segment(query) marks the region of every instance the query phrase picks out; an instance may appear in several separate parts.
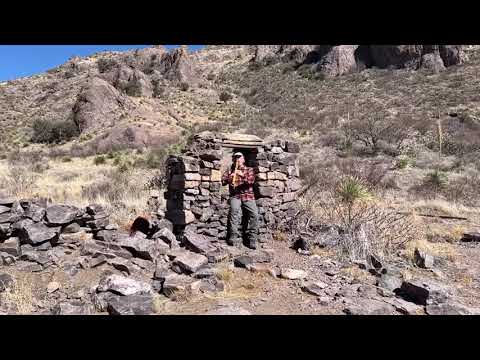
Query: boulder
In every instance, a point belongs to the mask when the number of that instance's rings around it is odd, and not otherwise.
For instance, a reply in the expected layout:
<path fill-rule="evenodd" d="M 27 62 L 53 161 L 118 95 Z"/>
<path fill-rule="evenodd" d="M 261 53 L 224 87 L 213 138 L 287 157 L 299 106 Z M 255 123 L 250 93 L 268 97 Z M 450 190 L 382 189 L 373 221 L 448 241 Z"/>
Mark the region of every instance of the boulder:
<path fill-rule="evenodd" d="M 173 232 L 166 227 L 162 228 L 158 231 L 152 236 L 152 239 L 159 239 L 170 245 L 178 243 L 177 242 L 176 236 L 172 233 Z"/>
<path fill-rule="evenodd" d="M 196 272 L 200 268 L 208 263 L 207 257 L 203 255 L 190 252 L 185 252 L 185 253 L 175 258 L 174 264 L 178 265 L 188 274 Z"/>
<path fill-rule="evenodd" d="M 68 303 L 61 303 L 56 305 L 52 310 L 52 314 L 55 315 L 92 315 L 93 313 L 91 307 L 85 304 L 77 303 L 70 303 L 66 302 Z"/>
<path fill-rule="evenodd" d="M 150 295 L 131 295 L 127 296 L 118 296 L 110 297 L 107 301 L 107 310 L 110 315 L 148 315 L 153 313 L 153 297 Z"/>
<path fill-rule="evenodd" d="M 46 212 L 46 219 L 49 225 L 65 225 L 70 223 L 75 220 L 79 213 L 79 209 L 73 206 L 63 205 L 55 205 L 47 207 Z"/>
<path fill-rule="evenodd" d="M 162 241 L 158 239 L 154 240 L 148 239 L 141 233 L 137 233 L 133 236 L 125 235 L 119 235 L 117 239 L 116 244 L 129 251 L 134 257 L 138 257 L 142 259 L 148 260 L 152 260 L 156 259 L 160 255 L 165 254 L 170 247 Z"/>
<path fill-rule="evenodd" d="M 402 285 L 397 293 L 406 300 L 413 302 L 418 305 L 437 304 L 444 303 L 449 297 L 449 290 L 444 286 L 435 282 L 428 280 L 412 280 L 408 281 L 403 281 Z"/>
<path fill-rule="evenodd" d="M 254 263 L 254 260 L 249 256 L 243 255 L 234 259 L 234 266 L 237 267 L 243 268 L 247 268 L 247 266 Z"/>
<path fill-rule="evenodd" d="M 378 286 L 384 289 L 386 289 L 390 291 L 394 291 L 400 288 L 401 287 L 403 282 L 401 278 L 398 276 L 390 274 L 386 273 L 388 274 L 382 274 L 378 280 L 377 285 Z"/>
<path fill-rule="evenodd" d="M 9 212 L 11 211 L 10 207 L 5 207 L 7 206 L 0 205 L 0 214 L 7 213 L 5 212 Z"/>
<path fill-rule="evenodd" d="M 470 232 L 463 234 L 463 236 L 461 240 L 463 242 L 480 242 L 480 232 L 476 231 L 471 231 L 473 232 Z"/>
<path fill-rule="evenodd" d="M 12 237 L 2 242 L 4 243 L 0 243 L 0 252 L 6 253 L 11 255 L 17 257 L 21 255 L 20 242 L 19 238 L 13 237 Z"/>
<path fill-rule="evenodd" d="M 434 72 L 434 73 L 438 73 L 444 70 L 445 70 L 444 62 L 443 61 L 439 53 L 427 53 L 429 54 L 424 54 L 421 59 L 421 63 L 420 67 L 423 69 L 430 70 Z"/>
<path fill-rule="evenodd" d="M 186 247 L 191 250 L 198 253 L 202 254 L 206 254 L 215 250 L 216 249 L 211 243 L 209 239 L 205 236 L 201 234 L 198 234 L 192 231 L 188 230 L 183 233 L 183 242 Z"/>
<path fill-rule="evenodd" d="M 24 215 L 35 222 L 39 222 L 43 220 L 45 216 L 46 212 L 45 208 L 35 203 L 28 203 L 26 207 L 25 206 L 25 211 Z"/>
<path fill-rule="evenodd" d="M 0 195 L 0 206 L 2 206 L 11 207 L 15 201 L 15 199 L 11 198 L 8 197 L 1 194 Z"/>
<path fill-rule="evenodd" d="M 0 224 L 4 224 L 17 222 L 17 221 L 21 220 L 21 215 L 18 214 L 14 212 L 10 211 L 11 212 L 6 212 L 2 214 L 0 214 Z"/>
<path fill-rule="evenodd" d="M 356 298 L 354 303 L 346 307 L 343 311 L 348 315 L 392 315 L 396 314 L 396 310 L 394 306 L 379 300 L 373 299 Z"/>
<path fill-rule="evenodd" d="M 62 228 L 61 232 L 63 233 L 61 234 L 71 234 L 78 233 L 83 230 L 82 229 L 78 223 L 72 223 Z"/>
<path fill-rule="evenodd" d="M 463 45 L 439 45 L 439 52 L 445 66 L 448 67 L 454 65 L 458 65 L 464 63 L 466 59 L 466 57 Z"/>
<path fill-rule="evenodd" d="M 113 274 L 103 278 L 98 285 L 97 292 L 110 292 L 126 296 L 131 295 L 144 294 L 148 294 L 152 293 L 152 289 L 149 284 L 119 275 Z"/>
<path fill-rule="evenodd" d="M 60 228 L 56 228 L 48 227 L 42 223 L 31 223 L 33 224 L 28 224 L 22 227 L 19 237 L 22 244 L 26 244 L 39 245 L 43 243 L 48 241 L 53 242 L 58 238 Z"/>
<path fill-rule="evenodd" d="M 114 120 L 118 118 L 123 111 L 133 108 L 134 105 L 128 97 L 122 94 L 106 81 L 97 77 L 88 80 L 88 81 L 81 91 L 73 108 L 73 120 L 78 127 L 80 131 L 106 128 L 114 123 Z"/>
<path fill-rule="evenodd" d="M 350 45 L 328 46 L 320 46 L 319 52 L 321 53 L 321 59 L 317 66 L 317 70 L 328 76 L 338 76 L 358 71 L 355 53 L 359 45 Z"/>

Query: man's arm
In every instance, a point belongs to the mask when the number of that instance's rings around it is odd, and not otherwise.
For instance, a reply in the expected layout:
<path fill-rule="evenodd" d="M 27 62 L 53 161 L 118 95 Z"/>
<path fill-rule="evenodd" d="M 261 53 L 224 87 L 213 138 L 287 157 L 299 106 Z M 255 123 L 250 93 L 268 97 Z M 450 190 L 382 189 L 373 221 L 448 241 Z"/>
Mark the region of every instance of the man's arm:
<path fill-rule="evenodd" d="M 228 184 L 229 184 L 231 179 L 230 172 L 231 171 L 227 170 L 223 173 L 222 178 L 222 185 L 224 186 Z"/>

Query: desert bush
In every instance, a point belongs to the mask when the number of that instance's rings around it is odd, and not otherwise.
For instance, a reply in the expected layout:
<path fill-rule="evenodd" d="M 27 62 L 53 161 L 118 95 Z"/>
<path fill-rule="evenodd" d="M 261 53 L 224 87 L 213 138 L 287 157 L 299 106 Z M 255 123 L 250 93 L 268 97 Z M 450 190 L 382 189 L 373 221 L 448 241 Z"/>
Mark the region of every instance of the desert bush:
<path fill-rule="evenodd" d="M 99 155 L 94 158 L 94 164 L 97 165 L 105 164 L 106 163 L 106 159 L 105 156 L 101 155 Z"/>
<path fill-rule="evenodd" d="M 384 150 L 391 155 L 397 155 L 406 150 L 405 146 L 408 140 L 412 135 L 412 130 L 410 126 L 412 119 L 407 117 L 392 118 L 382 111 L 378 112 L 374 111 L 370 114 L 367 114 L 348 122 L 344 123 L 341 128 L 347 143 L 353 140 L 361 143 L 364 147 L 366 151 L 376 155 L 380 150 Z"/>
<path fill-rule="evenodd" d="M 180 82 L 180 87 L 181 91 L 188 91 L 190 87 L 190 85 L 186 82 L 182 82 L 181 84 Z"/>
<path fill-rule="evenodd" d="M 234 97 L 231 94 L 225 91 L 224 91 L 220 93 L 219 97 L 220 101 L 226 102 L 232 99 Z"/>
<path fill-rule="evenodd" d="M 34 121 L 32 128 L 33 132 L 31 139 L 32 142 L 37 143 L 44 143 L 49 144 L 58 143 L 69 140 L 73 138 L 78 136 L 80 133 L 79 129 L 73 121 L 67 120 L 55 120 L 38 119 Z"/>
<path fill-rule="evenodd" d="M 433 172 L 428 173 L 425 177 L 423 181 L 423 185 L 428 188 L 430 188 L 436 193 L 440 190 L 446 186 L 448 180 L 448 176 L 444 173 L 438 170 L 434 170 Z"/>
<path fill-rule="evenodd" d="M 34 192 L 37 176 L 31 169 L 30 167 L 23 165 L 8 165 L 8 173 L 4 176 L 0 178 L 0 187 L 10 194 L 18 198 L 29 197 Z"/>
<path fill-rule="evenodd" d="M 396 168 L 399 169 L 404 169 L 414 164 L 414 161 L 410 158 L 407 156 L 399 156 L 396 162 Z"/>
<path fill-rule="evenodd" d="M 448 185 L 442 189 L 442 193 L 447 199 L 447 200 L 463 204 L 467 206 L 476 207 L 480 201 L 480 176 L 478 172 L 469 172 L 464 175 L 456 179 L 449 181 Z"/>
<path fill-rule="evenodd" d="M 317 232 L 313 235 L 317 238 L 328 236 L 328 243 L 333 244 L 340 257 L 350 260 L 364 260 L 371 255 L 381 259 L 386 259 L 396 254 L 410 242 L 420 236 L 421 232 L 412 216 L 400 214 L 390 209 L 384 207 L 375 201 L 367 186 L 361 179 L 349 176 L 343 176 L 337 181 L 336 185 L 326 191 L 317 185 L 312 186 L 302 189 L 299 204 L 299 209 L 293 219 L 288 221 L 286 228 L 297 233 L 303 231 L 308 233 L 308 227 L 312 220 L 335 230 L 326 234 Z"/>

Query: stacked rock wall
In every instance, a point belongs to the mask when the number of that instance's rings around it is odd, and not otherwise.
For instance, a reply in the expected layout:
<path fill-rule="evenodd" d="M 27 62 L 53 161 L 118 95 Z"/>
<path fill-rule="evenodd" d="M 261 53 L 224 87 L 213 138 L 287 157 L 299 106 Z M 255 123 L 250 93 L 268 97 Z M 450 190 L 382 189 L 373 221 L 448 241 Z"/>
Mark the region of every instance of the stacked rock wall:
<path fill-rule="evenodd" d="M 249 141 L 231 141 L 226 141 L 222 135 L 206 132 L 196 136 L 193 142 L 181 156 L 170 156 L 167 161 L 167 190 L 164 195 L 167 201 L 166 216 L 174 225 L 174 231 L 177 235 L 188 229 L 211 238 L 225 239 L 227 235 L 228 197 L 228 187 L 221 184 L 221 176 L 231 164 L 231 154 L 236 151 L 243 151 L 247 165 L 256 169 L 255 196 L 259 211 L 259 242 L 271 240 L 271 230 L 279 221 L 292 217 L 297 193 L 301 185 L 299 177 L 298 159 L 299 145 L 293 142 L 279 140 L 268 143 Z"/>

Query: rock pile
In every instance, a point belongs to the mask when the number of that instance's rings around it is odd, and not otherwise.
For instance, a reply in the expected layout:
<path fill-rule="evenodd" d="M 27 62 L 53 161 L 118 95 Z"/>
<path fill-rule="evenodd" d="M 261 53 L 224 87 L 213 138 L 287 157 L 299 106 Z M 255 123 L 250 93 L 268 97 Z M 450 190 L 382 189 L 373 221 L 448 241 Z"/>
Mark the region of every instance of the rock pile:
<path fill-rule="evenodd" d="M 228 195 L 226 187 L 222 187 L 221 176 L 229 165 L 231 151 L 241 151 L 245 154 L 247 165 L 256 168 L 257 177 L 254 189 L 259 213 L 259 223 L 260 241 L 267 241 L 272 238 L 268 229 L 273 226 L 281 219 L 287 219 L 294 214 L 293 206 L 295 202 L 297 193 L 301 186 L 297 158 L 299 150 L 298 144 L 288 141 L 276 141 L 265 144 L 257 136 L 216 134 L 209 132 L 204 132 L 196 136 L 191 146 L 180 156 L 170 156 L 167 161 L 167 190 L 164 195 L 167 202 L 167 217 L 174 225 L 174 232 L 178 234 L 186 230 L 190 233 L 204 234 L 208 241 L 214 242 L 218 239 L 225 239 L 228 210 Z"/>
<path fill-rule="evenodd" d="M 75 249 L 79 246 L 79 241 L 72 241 L 74 233 L 76 239 L 82 237 L 86 239 L 108 233 L 116 229 L 108 223 L 108 214 L 99 206 L 92 205 L 82 209 L 67 205 L 48 205 L 45 200 L 26 200 L 18 201 L 5 197 L 0 197 L 0 264 L 9 265 L 18 260 L 32 261 L 37 264 L 37 268 L 41 270 L 50 264 L 55 256 L 54 248 L 60 245 L 68 251 Z"/>
<path fill-rule="evenodd" d="M 154 312 L 154 298 L 161 294 L 171 299 L 183 298 L 201 292 L 215 292 L 224 290 L 224 283 L 217 275 L 213 264 L 240 256 L 234 250 L 223 244 L 208 241 L 202 234 L 187 232 L 181 244 L 172 232 L 173 224 L 167 219 L 144 220 L 140 230 L 132 234 L 119 230 L 117 226 L 109 223 L 109 216 L 101 206 L 91 205 L 83 209 L 68 205 L 52 205 L 40 200 L 15 200 L 0 195 L 0 266 L 8 266 L 19 272 L 41 272 L 47 270 L 62 271 L 72 280 L 80 273 L 89 269 L 97 269 L 102 274 L 99 283 L 92 288 L 80 289 L 81 295 L 66 292 L 70 285 L 63 285 L 54 281 L 45 286 L 42 305 L 34 311 L 60 315 L 90 314 L 96 311 L 112 314 L 150 314 Z M 251 253 L 251 263 L 272 261 L 272 255 L 264 249 Z M 17 280 L 6 274 L 0 274 L 0 293 L 10 288 Z"/>

